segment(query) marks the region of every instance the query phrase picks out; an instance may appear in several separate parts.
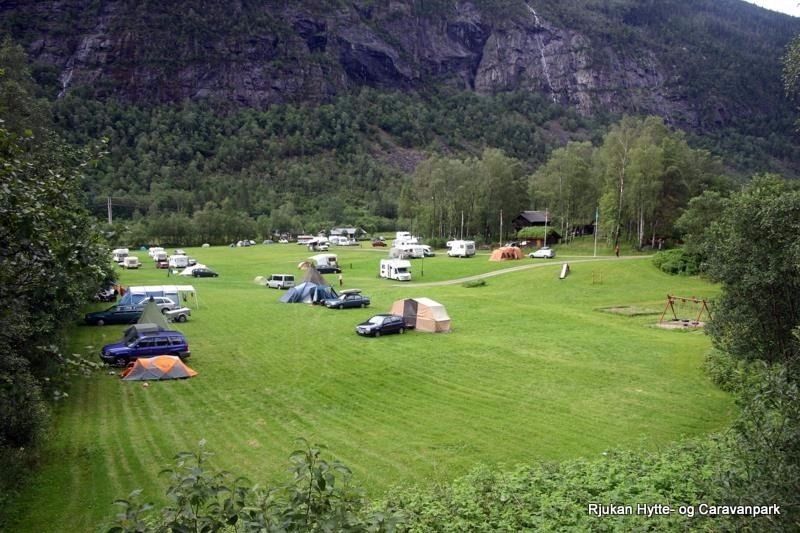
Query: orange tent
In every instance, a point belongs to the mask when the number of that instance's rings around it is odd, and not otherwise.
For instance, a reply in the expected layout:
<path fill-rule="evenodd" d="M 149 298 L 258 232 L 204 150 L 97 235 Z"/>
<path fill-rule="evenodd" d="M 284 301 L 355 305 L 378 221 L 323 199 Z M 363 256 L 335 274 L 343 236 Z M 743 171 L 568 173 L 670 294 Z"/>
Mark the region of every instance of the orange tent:
<path fill-rule="evenodd" d="M 120 375 L 123 380 L 158 380 L 177 379 L 194 377 L 198 373 L 183 363 L 179 357 L 163 355 L 150 358 L 140 358 Z"/>
<path fill-rule="evenodd" d="M 494 261 L 515 260 L 523 258 L 522 250 L 518 247 L 512 246 L 507 247 L 501 247 L 497 249 L 493 250 L 489 260 Z"/>

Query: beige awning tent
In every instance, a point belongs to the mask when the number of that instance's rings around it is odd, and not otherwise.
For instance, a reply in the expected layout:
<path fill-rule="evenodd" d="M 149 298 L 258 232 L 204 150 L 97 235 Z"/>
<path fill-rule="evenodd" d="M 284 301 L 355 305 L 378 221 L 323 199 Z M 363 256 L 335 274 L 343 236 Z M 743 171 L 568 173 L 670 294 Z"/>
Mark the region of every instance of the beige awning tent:
<path fill-rule="evenodd" d="M 395 301 L 392 306 L 391 311 L 392 314 L 403 316 L 408 323 L 414 324 L 415 328 L 420 331 L 431 332 L 449 332 L 451 329 L 451 320 L 444 306 L 441 304 L 429 298 L 409 298 Z"/>
<path fill-rule="evenodd" d="M 493 250 L 489 260 L 492 261 L 496 261 L 515 260 L 522 259 L 524 256 L 521 249 L 517 247 L 513 246 L 509 246 L 505 247 L 501 247 Z"/>

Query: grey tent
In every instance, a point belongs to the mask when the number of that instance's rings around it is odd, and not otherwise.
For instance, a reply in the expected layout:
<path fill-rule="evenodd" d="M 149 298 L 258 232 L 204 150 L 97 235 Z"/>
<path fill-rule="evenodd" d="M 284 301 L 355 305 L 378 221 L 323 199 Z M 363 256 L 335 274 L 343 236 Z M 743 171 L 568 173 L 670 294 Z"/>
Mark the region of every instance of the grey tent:
<path fill-rule="evenodd" d="M 155 324 L 163 330 L 169 330 L 171 329 L 167 321 L 165 316 L 154 301 L 147 301 L 143 311 L 137 324 Z"/>

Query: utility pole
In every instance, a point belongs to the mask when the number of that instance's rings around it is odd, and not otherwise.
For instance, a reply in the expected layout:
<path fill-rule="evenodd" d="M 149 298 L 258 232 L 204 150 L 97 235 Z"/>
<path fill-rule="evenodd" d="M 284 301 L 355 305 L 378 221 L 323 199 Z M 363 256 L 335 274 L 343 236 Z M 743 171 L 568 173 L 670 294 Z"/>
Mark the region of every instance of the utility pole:
<path fill-rule="evenodd" d="M 593 256 L 596 257 L 597 255 L 597 240 L 599 229 L 599 207 L 596 207 L 596 213 L 594 229 L 594 252 Z"/>
<path fill-rule="evenodd" d="M 499 245 L 502 246 L 503 242 L 503 212 L 501 208 L 500 213 L 500 224 L 499 241 Z"/>
<path fill-rule="evenodd" d="M 544 242 L 543 246 L 547 247 L 547 232 L 548 214 L 548 210 L 546 207 L 545 216 L 544 236 L 544 238 L 543 242 Z"/>

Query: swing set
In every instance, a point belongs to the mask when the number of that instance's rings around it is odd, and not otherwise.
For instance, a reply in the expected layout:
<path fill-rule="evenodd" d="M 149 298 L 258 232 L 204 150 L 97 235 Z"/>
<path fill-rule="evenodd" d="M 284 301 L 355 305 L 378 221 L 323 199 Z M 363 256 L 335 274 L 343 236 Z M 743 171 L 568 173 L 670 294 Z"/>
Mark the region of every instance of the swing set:
<path fill-rule="evenodd" d="M 659 323 L 661 325 L 665 323 L 665 317 L 668 311 L 672 312 L 672 318 L 666 321 L 672 324 L 678 323 L 688 327 L 701 327 L 705 324 L 700 320 L 705 312 L 708 319 L 711 319 L 711 313 L 708 301 L 705 298 L 673 296 L 668 294 L 665 308 L 660 318 Z M 683 316 L 689 307 L 692 311 L 692 316 L 696 310 L 696 316 L 692 319 L 684 316 L 680 317 L 678 315 L 679 311 Z"/>

